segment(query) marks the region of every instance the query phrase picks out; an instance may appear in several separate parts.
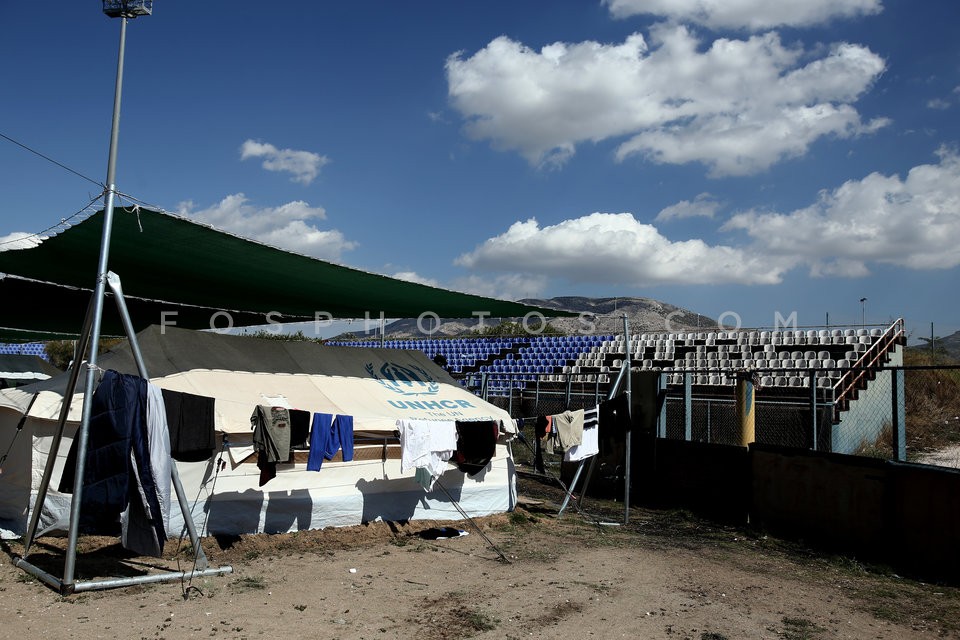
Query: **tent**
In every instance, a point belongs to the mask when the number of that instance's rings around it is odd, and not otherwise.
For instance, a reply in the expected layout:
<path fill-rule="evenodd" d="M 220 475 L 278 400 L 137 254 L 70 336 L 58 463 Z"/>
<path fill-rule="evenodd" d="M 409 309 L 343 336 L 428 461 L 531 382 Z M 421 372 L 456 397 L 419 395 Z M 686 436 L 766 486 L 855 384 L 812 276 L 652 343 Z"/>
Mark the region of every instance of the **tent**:
<path fill-rule="evenodd" d="M 220 447 L 208 460 L 176 463 L 199 535 L 289 531 L 351 525 L 374 520 L 451 519 L 510 511 L 515 503 L 515 477 L 508 443 L 515 429 L 508 413 L 467 392 L 420 351 L 325 346 L 314 342 L 291 342 L 151 325 L 135 336 L 152 382 L 161 388 L 214 398 L 216 431 Z M 0 527 L 18 536 L 24 533 L 56 427 L 68 376 L 64 376 L 0 392 L 0 451 L 9 451 L 0 476 Z M 325 461 L 320 471 L 306 471 L 306 453 L 295 453 L 294 463 L 278 465 L 278 475 L 260 488 L 249 419 L 256 405 L 279 403 L 306 411 L 353 415 L 357 445 L 353 462 Z M 494 458 L 483 471 L 470 477 L 451 464 L 430 493 L 414 481 L 413 472 L 401 473 L 396 428 L 397 419 L 426 419 L 501 422 L 503 433 Z M 41 530 L 66 529 L 70 496 L 50 490 L 42 508 Z M 54 469 L 52 486 L 56 485 L 81 414 L 82 393 L 73 396 L 67 426 Z M 99 367 L 134 374 L 138 372 L 129 343 L 123 343 L 102 356 Z M 184 522 L 177 509 L 172 509 L 169 535 L 180 535 Z"/>
<path fill-rule="evenodd" d="M 421 355 L 399 356 L 368 352 L 364 363 L 325 352 L 331 359 L 299 367 L 307 348 L 277 352 L 278 364 L 265 373 L 258 357 L 273 361 L 274 353 L 221 363 L 221 345 L 196 348 L 199 358 L 179 358 L 168 377 L 158 368 L 166 356 L 131 367 L 128 354 L 126 372 L 138 371 L 175 390 L 176 384 L 212 398 L 225 407 L 219 415 L 222 438 L 230 463 L 222 474 L 212 458 L 205 466 L 173 465 L 172 481 L 193 545 L 202 556 L 197 532 L 275 531 L 353 523 L 377 518 L 458 517 L 463 501 L 478 514 L 509 508 L 512 477 L 508 455 L 502 447 L 487 472 L 440 483 L 443 495 L 423 495 L 410 478 L 400 478 L 393 435 L 385 426 L 403 416 L 477 420 L 483 416 L 510 425 L 506 414 L 466 393 Z M 73 336 L 92 341 L 83 390 L 92 391 L 94 369 L 120 366 L 98 360 L 97 337 L 116 331 L 118 319 L 137 352 L 137 333 L 152 325 L 207 329 L 224 316 L 234 326 L 352 318 L 470 317 L 571 316 L 575 314 L 436 288 L 366 272 L 284 251 L 145 207 L 109 208 L 114 216 L 100 212 L 42 239 L 32 248 L 0 251 L 0 272 L 6 274 L 0 289 L 44 302 L 45 308 L 29 314 L 20 307 L 0 316 L 0 334 L 16 340 Z M 64 593 L 140 582 L 115 579 L 78 584 L 74 579 L 78 521 L 72 513 L 62 581 L 25 560 L 39 525 L 62 527 L 68 497 L 46 491 L 48 481 L 62 475 L 63 461 L 49 456 L 50 442 L 63 432 L 53 419 L 70 383 L 60 378 L 60 396 L 51 385 L 36 387 L 37 396 L 11 392 L 0 400 L 0 427 L 19 425 L 3 457 L 6 471 L 0 477 L 0 518 L 8 518 L 14 531 L 23 529 L 33 491 L 45 495 L 41 509 L 30 515 L 24 555 L 16 564 Z M 237 452 L 250 450 L 239 418 L 265 396 L 264 386 L 274 386 L 277 377 L 303 410 L 359 413 L 368 438 L 379 434 L 379 461 L 330 467 L 326 473 L 303 477 L 296 463 L 265 492 L 252 487 L 249 462 Z M 89 434 L 89 408 L 74 396 L 68 406 L 71 433 Z M 115 298 L 119 315 L 106 313 L 102 296 Z M 80 310 L 94 274 L 98 277 L 83 315 Z M 183 577 L 176 571 L 155 578 L 159 581 Z M 109 261 L 103 231 L 110 230 Z M 171 529 L 178 527 L 177 515 L 173 514 Z M 44 458 L 54 463 L 41 470 Z"/>
<path fill-rule="evenodd" d="M 60 370 L 39 356 L 20 354 L 0 354 L 0 388 L 15 387 L 50 378 L 62 374 Z"/>

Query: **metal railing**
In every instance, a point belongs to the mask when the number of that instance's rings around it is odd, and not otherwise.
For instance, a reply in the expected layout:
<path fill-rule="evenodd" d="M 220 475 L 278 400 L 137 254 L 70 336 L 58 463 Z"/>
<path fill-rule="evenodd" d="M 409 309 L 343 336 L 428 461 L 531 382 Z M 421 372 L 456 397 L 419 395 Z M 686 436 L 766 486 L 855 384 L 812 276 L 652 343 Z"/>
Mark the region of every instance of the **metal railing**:
<path fill-rule="evenodd" d="M 834 386 L 834 393 L 836 401 L 838 407 L 845 407 L 856 390 L 866 385 L 865 380 L 877 366 L 882 365 L 884 360 L 895 345 L 905 343 L 904 323 L 903 319 L 898 319 L 888 327 L 876 341 L 872 341 L 869 347 L 858 360 L 851 364 L 850 370 L 841 377 Z"/>

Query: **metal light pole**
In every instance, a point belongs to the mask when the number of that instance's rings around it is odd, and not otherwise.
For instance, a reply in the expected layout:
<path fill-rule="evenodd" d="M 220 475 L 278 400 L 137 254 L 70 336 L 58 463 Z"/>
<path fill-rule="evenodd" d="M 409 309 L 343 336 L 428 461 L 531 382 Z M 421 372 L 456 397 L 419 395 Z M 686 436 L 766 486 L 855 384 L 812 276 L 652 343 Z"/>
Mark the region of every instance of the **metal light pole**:
<path fill-rule="evenodd" d="M 102 0 L 105 15 L 122 18 L 106 186 L 106 194 L 100 254 L 96 286 L 88 308 L 64 397 L 59 420 L 41 482 L 25 540 L 23 555 L 15 560 L 15 564 L 66 595 L 78 591 L 111 588 L 232 572 L 230 566 L 209 569 L 175 463 L 171 464 L 171 482 L 184 517 L 185 525 L 196 553 L 192 570 L 111 579 L 89 580 L 78 583 L 74 581 L 80 510 L 85 474 L 86 455 L 92 410 L 92 399 L 96 382 L 98 347 L 106 287 L 110 286 L 115 298 L 141 379 L 149 379 L 138 345 L 117 275 L 107 271 L 115 198 L 115 171 L 127 19 L 152 14 L 152 0 Z M 81 420 L 76 436 L 76 463 L 63 580 L 59 579 L 28 561 L 27 557 L 37 529 L 40 511 L 45 499 L 67 417 L 87 345 L 89 349 Z"/>
<path fill-rule="evenodd" d="M 865 304 L 867 300 L 866 296 L 859 299 L 861 306 L 861 322 L 862 328 L 865 328 Z"/>
<path fill-rule="evenodd" d="M 152 13 L 152 0 L 103 0 L 103 12 L 111 18 L 121 17 L 121 27 L 106 181 L 106 195 L 98 270 L 93 298 L 93 309 L 91 321 L 89 344 L 90 350 L 87 367 L 80 427 L 77 434 L 77 460 L 85 460 L 92 407 L 92 400 L 96 385 L 98 350 L 105 293 L 107 281 L 108 263 L 116 191 L 115 177 L 127 20 Z M 71 514 L 63 581 L 65 585 L 73 585 L 78 534 L 84 464 L 77 464 L 74 485 L 74 492 L 71 502 Z M 70 398 L 65 398 L 64 402 L 69 402 Z"/>

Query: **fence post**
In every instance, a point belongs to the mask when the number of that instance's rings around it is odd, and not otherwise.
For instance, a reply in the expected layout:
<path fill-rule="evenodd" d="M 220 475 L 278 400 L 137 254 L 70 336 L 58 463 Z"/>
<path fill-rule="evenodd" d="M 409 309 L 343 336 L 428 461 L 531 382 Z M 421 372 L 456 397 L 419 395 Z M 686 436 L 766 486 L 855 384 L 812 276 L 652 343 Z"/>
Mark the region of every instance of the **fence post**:
<path fill-rule="evenodd" d="M 891 369 L 892 381 L 892 447 L 894 459 L 901 462 L 906 460 L 905 423 L 905 395 L 904 368 Z"/>
<path fill-rule="evenodd" d="M 692 374 L 686 371 L 683 375 L 683 381 L 684 385 L 683 398 L 684 405 L 683 409 L 684 419 L 684 437 L 687 442 L 692 441 Z"/>
<path fill-rule="evenodd" d="M 657 420 L 657 427 L 658 437 L 663 438 L 667 438 L 667 411 L 666 392 L 667 388 L 666 379 L 666 374 L 660 372 L 657 379 L 657 396 L 658 402 L 662 402 Z"/>
<path fill-rule="evenodd" d="M 814 368 L 809 371 L 811 393 L 810 398 L 811 424 L 812 442 L 812 450 L 817 451 L 818 431 L 818 418 L 817 413 L 818 409 L 817 396 L 817 373 Z"/>
<path fill-rule="evenodd" d="M 706 419 L 707 441 L 708 443 L 712 442 L 712 432 L 711 413 L 712 411 L 711 406 L 711 402 L 708 397 L 706 400 Z"/>
<path fill-rule="evenodd" d="M 755 399 L 753 377 L 752 372 L 740 373 L 737 377 L 736 395 L 737 405 L 737 413 L 739 424 L 741 446 L 748 446 L 755 441 Z"/>

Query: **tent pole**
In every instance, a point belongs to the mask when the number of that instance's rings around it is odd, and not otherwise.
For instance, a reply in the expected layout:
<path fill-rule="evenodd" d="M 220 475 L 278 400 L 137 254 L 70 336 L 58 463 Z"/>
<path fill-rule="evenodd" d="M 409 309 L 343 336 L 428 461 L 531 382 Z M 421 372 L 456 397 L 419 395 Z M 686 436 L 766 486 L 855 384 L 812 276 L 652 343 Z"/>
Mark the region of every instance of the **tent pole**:
<path fill-rule="evenodd" d="M 566 508 L 572 496 L 580 476 L 583 470 L 586 460 L 584 459 L 579 461 L 579 464 L 569 487 L 567 488 L 565 496 L 559 509 L 557 514 L 558 518 Z"/>
<path fill-rule="evenodd" d="M 22 558 L 18 558 L 15 563 L 17 567 L 34 576 L 49 586 L 63 593 L 63 584 L 60 579 L 45 571 L 39 568 Z"/>
<path fill-rule="evenodd" d="M 586 460 L 581 460 L 567 493 L 557 515 L 560 516 L 565 509 L 578 481 Z M 590 464 L 588 468 L 580 498 L 575 504 L 579 503 L 578 510 L 582 506 L 596 463 L 598 455 L 591 456 Z M 625 365 L 622 365 L 620 372 L 610 389 L 607 396 L 608 401 L 615 398 L 624 378 Z"/>
<path fill-rule="evenodd" d="M 107 275 L 107 282 L 114 296 L 131 349 L 140 376 L 146 380 L 150 380 L 145 364 L 128 311 L 125 301 L 119 276 L 110 271 Z M 207 559 L 201 546 L 199 538 L 189 505 L 179 475 L 176 462 L 172 460 L 171 469 L 171 479 L 191 542 L 196 555 L 195 559 L 197 568 L 206 569 L 208 565 Z"/>
<path fill-rule="evenodd" d="M 598 455 L 591 456 L 590 464 L 587 469 L 587 473 L 585 477 L 583 487 L 581 491 L 580 504 L 582 507 L 588 491 L 589 484 L 596 466 Z"/>
<path fill-rule="evenodd" d="M 106 274 L 107 285 L 109 286 L 113 294 L 129 344 L 140 377 L 148 380 L 149 378 L 138 342 L 136 338 L 136 332 L 132 324 L 126 304 L 119 275 L 111 271 Z"/>
<path fill-rule="evenodd" d="M 548 475 L 559 484 L 561 488 L 565 491 L 566 497 L 557 515 L 561 515 L 566 506 L 568 501 L 572 494 L 572 490 L 565 485 L 560 477 L 544 469 L 543 474 Z M 518 438 L 536 458 L 536 451 L 523 436 L 521 431 Z M 577 511 L 581 512 L 577 499 L 573 503 Z M 535 466 L 535 470 L 539 472 L 539 471 Z M 537 442 L 537 446 L 539 446 L 539 442 Z"/>
<path fill-rule="evenodd" d="M 89 333 L 94 305 L 92 297 L 88 305 L 80 336 L 77 342 L 66 389 L 63 398 L 58 423 L 58 427 L 51 442 L 47 460 L 44 471 L 38 491 L 24 543 L 23 560 L 27 557 L 35 537 L 42 509 L 48 490 L 72 400 L 77 384 L 80 368 L 88 345 Z"/>
<path fill-rule="evenodd" d="M 17 430 L 14 435 L 7 453 L 0 457 L 0 473 L 2 473 L 2 465 L 17 438 L 22 432 L 31 410 L 40 392 L 35 392 L 32 396 L 26 408 L 22 414 L 17 426 Z M 44 473 L 44 477 L 49 483 L 49 478 L 48 473 L 52 473 L 52 465 L 49 465 L 49 458 L 47 466 L 51 467 L 49 471 L 45 468 Z M 25 556 L 29 549 L 29 542 L 32 542 L 32 534 L 27 542 L 25 542 L 24 547 L 25 550 L 23 555 Z M 43 488 L 43 493 L 45 497 L 46 489 Z M 42 498 L 38 503 L 42 505 Z M 31 513 L 31 518 L 34 516 Z"/>
<path fill-rule="evenodd" d="M 116 578 L 86 581 L 77 583 L 74 588 L 76 592 L 107 589 L 161 582 L 179 580 L 191 580 L 196 577 L 219 575 L 232 572 L 232 566 L 226 565 L 216 568 L 187 571 L 178 571 L 159 574 L 154 574 L 124 578 Z"/>

